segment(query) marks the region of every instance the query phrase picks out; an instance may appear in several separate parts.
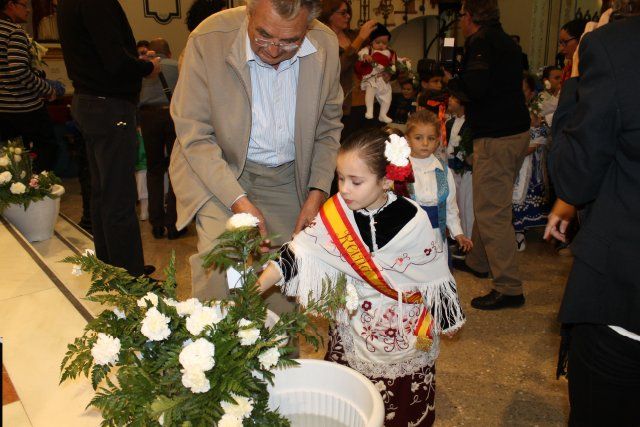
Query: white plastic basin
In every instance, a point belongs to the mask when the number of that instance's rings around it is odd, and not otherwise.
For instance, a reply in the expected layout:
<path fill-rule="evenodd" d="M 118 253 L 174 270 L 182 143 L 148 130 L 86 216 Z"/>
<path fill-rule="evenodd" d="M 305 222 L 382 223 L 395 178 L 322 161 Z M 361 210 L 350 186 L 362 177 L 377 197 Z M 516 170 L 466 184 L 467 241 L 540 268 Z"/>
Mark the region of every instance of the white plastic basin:
<path fill-rule="evenodd" d="M 275 371 L 274 386 L 269 388 L 270 395 L 269 402 L 270 409 L 278 409 L 280 413 L 291 421 L 292 427 L 382 427 L 384 420 L 384 405 L 380 393 L 366 377 L 354 370 L 336 363 L 311 359 L 298 359 L 300 366 Z"/>

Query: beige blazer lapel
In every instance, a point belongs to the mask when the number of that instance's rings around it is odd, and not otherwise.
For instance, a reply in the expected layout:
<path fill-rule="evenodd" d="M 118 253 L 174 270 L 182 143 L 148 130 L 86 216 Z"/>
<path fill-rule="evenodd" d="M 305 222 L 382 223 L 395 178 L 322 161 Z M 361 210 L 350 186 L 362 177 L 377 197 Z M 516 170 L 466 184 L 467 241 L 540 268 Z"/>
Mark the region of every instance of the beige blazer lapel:
<path fill-rule="evenodd" d="M 241 81 L 243 85 L 250 105 L 251 105 L 251 93 L 252 93 L 250 72 L 248 63 L 247 62 L 246 41 L 247 35 L 248 19 L 245 19 L 238 32 L 238 35 L 234 41 L 226 58 L 226 62 L 230 65 Z"/>

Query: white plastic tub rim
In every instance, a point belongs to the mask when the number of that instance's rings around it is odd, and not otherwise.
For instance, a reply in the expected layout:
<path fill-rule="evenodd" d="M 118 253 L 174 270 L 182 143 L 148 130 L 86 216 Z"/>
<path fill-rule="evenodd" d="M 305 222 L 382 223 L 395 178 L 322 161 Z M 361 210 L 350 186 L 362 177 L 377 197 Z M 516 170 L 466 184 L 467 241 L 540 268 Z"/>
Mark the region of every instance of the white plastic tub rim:
<path fill-rule="evenodd" d="M 368 378 L 353 369 L 333 362 L 311 359 L 298 359 L 300 366 L 275 371 L 274 386 L 269 388 L 270 393 L 269 406 L 273 409 L 277 408 L 284 416 L 296 414 L 306 414 L 326 417 L 336 421 L 338 425 L 353 427 L 382 427 L 384 422 L 384 406 L 381 395 Z M 315 419 L 304 422 L 298 420 L 291 427 L 325 427 Z"/>

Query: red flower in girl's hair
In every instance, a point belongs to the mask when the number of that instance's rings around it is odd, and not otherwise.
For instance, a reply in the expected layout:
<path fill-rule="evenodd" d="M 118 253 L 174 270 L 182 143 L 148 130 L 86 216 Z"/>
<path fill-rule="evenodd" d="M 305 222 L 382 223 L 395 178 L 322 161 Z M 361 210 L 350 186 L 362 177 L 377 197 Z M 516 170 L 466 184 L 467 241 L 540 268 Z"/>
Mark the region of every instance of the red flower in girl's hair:
<path fill-rule="evenodd" d="M 405 166 L 396 166 L 392 164 L 388 164 L 386 167 L 386 178 L 387 178 L 393 181 L 397 181 L 401 182 L 406 181 L 411 181 L 414 179 L 408 179 L 413 177 L 411 163 L 409 163 Z"/>

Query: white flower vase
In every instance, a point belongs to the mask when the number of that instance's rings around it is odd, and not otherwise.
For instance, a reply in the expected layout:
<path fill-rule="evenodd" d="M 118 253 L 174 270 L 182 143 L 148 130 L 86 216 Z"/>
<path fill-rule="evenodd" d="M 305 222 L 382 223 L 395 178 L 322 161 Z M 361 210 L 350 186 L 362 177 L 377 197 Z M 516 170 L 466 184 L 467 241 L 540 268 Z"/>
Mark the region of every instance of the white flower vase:
<path fill-rule="evenodd" d="M 56 198 L 46 197 L 42 200 L 30 203 L 25 212 L 23 205 L 11 205 L 5 209 L 2 215 L 21 232 L 26 239 L 30 242 L 36 242 L 49 239 L 53 236 L 54 228 L 58 216 L 60 205 L 60 198 L 65 192 L 64 186 L 59 185 L 52 186 L 52 193 Z"/>
<path fill-rule="evenodd" d="M 269 407 L 274 410 L 277 408 L 281 414 L 290 420 L 292 427 L 382 427 L 384 422 L 384 404 L 380 393 L 368 379 L 357 371 L 336 363 L 310 359 L 298 359 L 300 366 L 275 371 L 274 385 L 270 388 Z"/>

